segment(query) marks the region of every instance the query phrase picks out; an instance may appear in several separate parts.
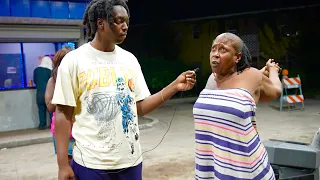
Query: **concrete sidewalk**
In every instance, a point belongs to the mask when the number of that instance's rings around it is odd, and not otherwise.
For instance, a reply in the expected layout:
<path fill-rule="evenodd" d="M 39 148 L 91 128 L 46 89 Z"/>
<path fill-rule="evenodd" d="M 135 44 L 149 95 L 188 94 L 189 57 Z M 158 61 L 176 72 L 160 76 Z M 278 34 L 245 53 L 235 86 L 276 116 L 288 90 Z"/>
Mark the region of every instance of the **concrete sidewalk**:
<path fill-rule="evenodd" d="M 143 180 L 194 180 L 194 123 L 192 110 L 195 99 L 171 100 L 150 114 L 150 116 L 160 120 L 151 128 L 142 130 L 140 142 L 142 147 L 143 165 Z M 310 143 L 313 136 L 319 127 L 320 121 L 320 101 L 307 100 L 305 104 L 305 112 L 300 110 L 279 112 L 279 108 L 274 107 L 279 106 L 279 102 L 265 103 L 259 103 L 257 111 L 257 125 L 260 136 L 262 140 L 273 139 L 297 141 L 301 142 Z M 57 180 L 58 170 L 56 156 L 53 152 L 53 143 L 43 143 L 34 145 L 15 148 L 0 151 L 0 180 Z"/>
<path fill-rule="evenodd" d="M 4 132 L 0 133 L 0 149 L 11 148 L 17 147 L 30 145 L 34 144 L 47 143 L 52 141 L 52 137 L 51 133 L 49 129 L 44 130 L 32 129 L 27 129 L 25 130 L 21 130 L 8 132 Z"/>
<path fill-rule="evenodd" d="M 50 129 L 41 130 L 35 129 L 24 129 L 26 130 L 21 130 L 8 132 L 4 132 L 0 133 L 0 150 L 2 149 L 18 147 L 30 145 L 37 144 L 52 142 L 52 135 Z M 154 118 L 147 116 L 139 118 L 139 129 L 142 130 L 150 128 L 155 124 L 159 121 L 158 120 Z"/>
<path fill-rule="evenodd" d="M 30 145 L 36 144 L 47 143 L 52 142 L 52 135 L 50 131 L 50 129 L 41 130 L 35 129 L 26 129 L 24 130 L 20 130 L 8 132 L 1 132 L 0 135 L 0 150 L 2 149 L 11 148 Z M 139 117 L 139 129 L 142 130 L 150 128 L 157 123 L 158 123 L 158 120 L 152 117 L 149 116 Z M 167 102 L 166 105 L 171 105 L 169 104 L 188 102 L 192 103 L 197 99 L 195 98 L 185 98 L 181 99 L 174 99 Z"/>

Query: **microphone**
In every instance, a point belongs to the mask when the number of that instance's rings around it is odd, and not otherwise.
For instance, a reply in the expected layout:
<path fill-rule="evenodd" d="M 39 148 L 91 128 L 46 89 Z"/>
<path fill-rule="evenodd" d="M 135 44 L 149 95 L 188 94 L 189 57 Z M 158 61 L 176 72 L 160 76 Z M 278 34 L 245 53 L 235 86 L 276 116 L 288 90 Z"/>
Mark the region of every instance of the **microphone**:
<path fill-rule="evenodd" d="M 196 74 L 200 69 L 199 68 L 196 68 L 193 70 Z"/>

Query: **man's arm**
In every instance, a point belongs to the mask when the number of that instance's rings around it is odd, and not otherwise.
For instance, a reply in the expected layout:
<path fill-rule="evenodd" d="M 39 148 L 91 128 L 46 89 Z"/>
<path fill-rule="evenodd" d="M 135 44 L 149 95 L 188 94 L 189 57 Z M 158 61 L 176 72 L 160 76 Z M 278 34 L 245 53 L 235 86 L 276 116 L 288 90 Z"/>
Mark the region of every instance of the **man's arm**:
<path fill-rule="evenodd" d="M 57 152 L 57 160 L 59 168 L 63 168 L 69 166 L 68 161 L 68 145 L 70 137 L 71 124 L 73 115 L 74 108 L 70 106 L 58 105 L 57 106 L 56 110 L 55 131 L 55 136 L 56 142 L 57 148 L 56 146 Z"/>
<path fill-rule="evenodd" d="M 269 70 L 269 79 L 267 76 L 263 75 L 262 79 L 262 83 L 260 91 L 260 100 L 263 101 L 269 101 L 273 100 L 277 98 L 281 95 L 282 91 L 282 84 L 279 78 L 278 71 L 279 70 L 275 67 L 270 67 Z"/>
<path fill-rule="evenodd" d="M 160 106 L 167 100 L 171 98 L 174 94 L 178 92 L 178 91 L 174 82 L 173 82 L 157 93 L 150 96 L 141 101 L 138 101 L 137 104 L 137 111 L 139 116 L 143 116 L 149 113 Z"/>
<path fill-rule="evenodd" d="M 196 75 L 194 71 L 186 71 L 179 75 L 176 80 L 175 80 L 170 84 L 159 92 L 142 100 L 137 102 L 137 111 L 139 116 L 143 116 L 149 113 L 157 108 L 161 105 L 167 100 L 171 98 L 176 92 L 181 91 L 186 91 L 192 89 L 196 81 Z"/>

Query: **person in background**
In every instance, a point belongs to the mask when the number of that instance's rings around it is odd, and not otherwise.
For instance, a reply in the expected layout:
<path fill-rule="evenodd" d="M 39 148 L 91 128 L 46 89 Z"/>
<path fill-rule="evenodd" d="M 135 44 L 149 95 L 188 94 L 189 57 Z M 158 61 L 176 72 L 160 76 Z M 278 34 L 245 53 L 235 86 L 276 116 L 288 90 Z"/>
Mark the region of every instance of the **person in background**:
<path fill-rule="evenodd" d="M 58 51 L 55 55 L 53 59 L 53 62 L 54 66 L 52 71 L 52 75 L 47 84 L 45 95 L 45 101 L 48 109 L 52 114 L 51 128 L 52 138 L 53 141 L 55 154 L 56 154 L 56 144 L 54 128 L 55 118 L 55 112 L 56 106 L 50 103 L 53 97 L 53 96 L 55 85 L 57 75 L 57 71 L 60 64 L 65 55 L 72 49 L 68 48 L 62 48 L 62 49 Z M 69 163 L 71 162 L 72 158 L 73 145 L 75 141 L 73 137 L 72 138 L 72 134 L 70 131 L 70 138 L 68 148 L 68 159 Z"/>
<path fill-rule="evenodd" d="M 41 61 L 40 65 L 34 70 L 33 76 L 33 80 L 36 85 L 36 100 L 38 108 L 39 121 L 40 121 L 38 128 L 39 130 L 43 130 L 46 129 L 47 125 L 46 117 L 47 113 L 47 109 L 45 101 L 45 94 L 47 83 L 51 75 L 52 67 L 52 60 L 49 56 L 44 56 Z M 51 113 L 49 113 L 50 117 L 51 120 Z"/>

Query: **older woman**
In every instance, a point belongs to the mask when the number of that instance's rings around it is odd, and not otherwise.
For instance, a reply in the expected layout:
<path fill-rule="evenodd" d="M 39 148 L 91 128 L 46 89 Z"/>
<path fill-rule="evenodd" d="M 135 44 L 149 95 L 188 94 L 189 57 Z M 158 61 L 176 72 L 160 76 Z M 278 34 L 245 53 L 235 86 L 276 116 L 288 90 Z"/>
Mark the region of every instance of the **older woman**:
<path fill-rule="evenodd" d="M 250 54 L 247 48 L 241 39 L 236 35 L 229 33 L 224 33 L 216 37 L 212 45 L 210 55 L 210 64 L 213 72 L 213 76 L 210 89 L 205 89 L 200 93 L 199 97 L 194 106 L 194 110 L 196 147 L 196 168 L 195 173 L 196 179 L 267 179 L 265 180 L 274 179 L 274 173 L 268 161 L 268 156 L 266 150 L 261 141 L 255 127 L 255 118 L 256 104 L 261 100 L 268 101 L 277 98 L 281 93 L 282 89 L 280 80 L 278 76 L 279 67 L 272 60 L 268 61 L 266 68 L 260 70 L 250 67 Z M 268 77 L 262 72 L 267 71 Z"/>

